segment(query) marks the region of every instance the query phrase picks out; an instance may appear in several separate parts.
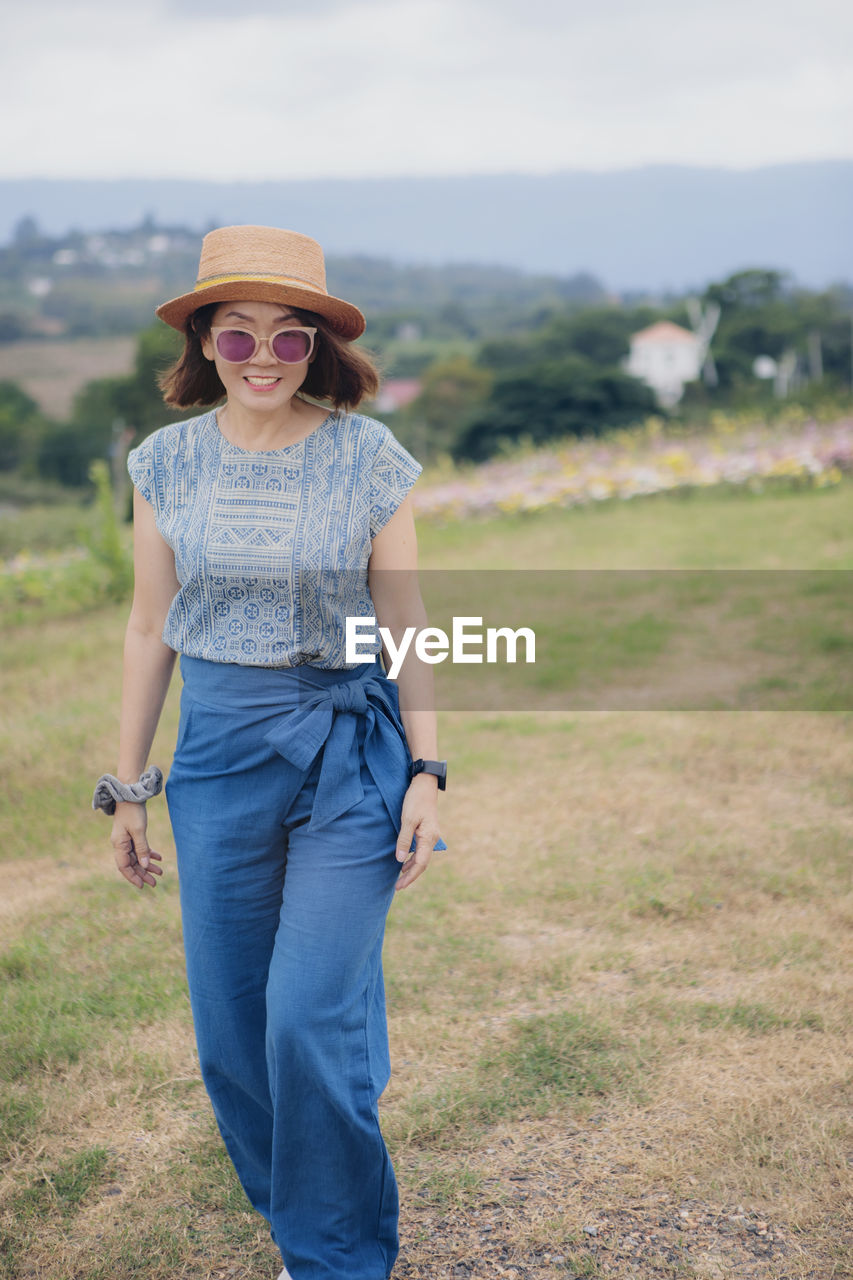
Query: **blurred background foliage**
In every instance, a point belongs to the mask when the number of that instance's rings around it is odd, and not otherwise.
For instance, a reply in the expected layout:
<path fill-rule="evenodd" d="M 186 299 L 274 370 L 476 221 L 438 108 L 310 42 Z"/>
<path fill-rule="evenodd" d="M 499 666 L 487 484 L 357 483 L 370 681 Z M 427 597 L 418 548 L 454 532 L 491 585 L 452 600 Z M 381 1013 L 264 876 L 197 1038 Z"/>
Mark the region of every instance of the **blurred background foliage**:
<path fill-rule="evenodd" d="M 721 313 L 711 347 L 718 383 L 689 382 L 677 407 L 661 410 L 650 387 L 624 370 L 631 335 L 663 319 L 691 329 L 687 296 L 615 296 L 588 273 L 564 278 L 532 274 L 497 266 L 407 266 L 365 256 L 329 260 L 329 291 L 358 300 L 368 318 L 366 344 L 380 363 L 386 393 L 362 410 L 382 419 L 424 464 L 482 461 L 524 441 L 538 444 L 566 436 L 591 436 L 640 423 L 651 413 L 700 427 L 716 411 L 758 410 L 770 419 L 794 402 L 808 410 L 831 403 L 844 412 L 853 402 L 853 289 L 843 283 L 822 291 L 803 289 L 783 271 L 760 267 L 742 270 L 693 294 L 702 307 L 717 303 Z M 91 462 L 112 460 L 155 428 L 192 414 L 171 412 L 163 404 L 156 377 L 178 354 L 180 337 L 160 322 L 147 323 L 158 301 L 182 290 L 195 269 L 197 239 L 190 231 L 144 223 L 134 232 L 104 232 L 99 238 L 72 233 L 59 241 L 43 234 L 32 219 L 22 219 L 9 245 L 0 248 L 0 499 L 21 504 L 48 485 L 92 492 Z M 50 412 L 43 390 L 59 355 L 74 369 L 75 354 L 86 348 L 90 368 L 107 368 L 106 352 L 119 340 L 136 345 L 131 368 L 123 355 L 122 373 L 85 378 L 81 357 L 77 379 L 71 373 L 65 412 Z M 794 360 L 800 372 L 780 400 L 771 380 L 757 378 L 753 367 L 758 356 Z"/>

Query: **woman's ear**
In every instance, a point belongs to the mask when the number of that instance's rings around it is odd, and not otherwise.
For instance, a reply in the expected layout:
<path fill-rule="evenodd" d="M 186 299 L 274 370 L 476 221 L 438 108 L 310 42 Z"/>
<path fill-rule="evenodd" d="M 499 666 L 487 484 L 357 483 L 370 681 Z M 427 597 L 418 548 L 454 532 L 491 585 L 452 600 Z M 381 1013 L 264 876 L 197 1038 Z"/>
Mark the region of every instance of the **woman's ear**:
<path fill-rule="evenodd" d="M 208 333 L 206 337 L 199 338 L 202 353 L 205 359 L 211 362 L 214 362 L 214 347 L 211 335 Z"/>

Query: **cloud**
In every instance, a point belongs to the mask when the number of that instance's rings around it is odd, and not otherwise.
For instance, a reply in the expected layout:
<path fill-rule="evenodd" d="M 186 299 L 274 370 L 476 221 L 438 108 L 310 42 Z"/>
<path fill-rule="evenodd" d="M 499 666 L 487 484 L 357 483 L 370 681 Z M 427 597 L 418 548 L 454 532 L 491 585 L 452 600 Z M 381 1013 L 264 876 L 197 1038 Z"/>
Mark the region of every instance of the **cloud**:
<path fill-rule="evenodd" d="M 743 165 L 853 155 L 849 118 L 853 105 L 853 8 L 833 0 L 814 0 L 806 20 L 801 0 L 716 0 L 714 6 L 688 6 L 681 0 L 598 0 L 597 6 L 568 0 L 352 0 L 316 0 L 304 5 L 282 0 L 140 0 L 131 7 L 104 0 L 46 1 L 13 9 L 0 53 L 0 105 L 15 124 L 0 135 L 0 175 L 219 177 L 223 180 L 414 173 L 542 172 L 574 167 L 605 169 L 652 162 Z"/>
<path fill-rule="evenodd" d="M 265 16 L 279 22 L 305 19 L 306 15 L 324 17 L 347 6 L 347 0 L 273 0 L 166 0 L 165 13 L 167 18 L 171 15 L 181 18 L 195 19 L 200 21 L 225 20 L 238 23 L 249 17 Z"/>

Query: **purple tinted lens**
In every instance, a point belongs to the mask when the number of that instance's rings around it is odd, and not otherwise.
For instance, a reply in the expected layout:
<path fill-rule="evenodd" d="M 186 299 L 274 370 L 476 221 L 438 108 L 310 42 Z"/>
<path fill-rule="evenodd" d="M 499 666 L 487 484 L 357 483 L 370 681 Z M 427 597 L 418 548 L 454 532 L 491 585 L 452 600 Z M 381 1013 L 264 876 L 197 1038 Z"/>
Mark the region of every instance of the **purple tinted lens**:
<path fill-rule="evenodd" d="M 279 361 L 286 363 L 297 363 L 307 358 L 309 352 L 311 335 L 299 330 L 283 331 L 275 335 L 272 344 L 273 353 Z"/>
<path fill-rule="evenodd" d="M 224 330 L 217 335 L 216 343 L 218 352 L 226 361 L 240 363 L 250 360 L 254 354 L 256 346 L 256 341 L 253 335 L 244 331 L 236 330 Z"/>

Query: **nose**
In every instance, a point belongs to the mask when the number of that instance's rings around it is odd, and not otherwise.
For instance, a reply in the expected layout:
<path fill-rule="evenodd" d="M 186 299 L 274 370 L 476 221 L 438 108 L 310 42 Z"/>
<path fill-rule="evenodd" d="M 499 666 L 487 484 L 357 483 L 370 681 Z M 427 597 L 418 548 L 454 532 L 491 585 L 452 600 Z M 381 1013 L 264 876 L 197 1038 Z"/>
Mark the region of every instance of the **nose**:
<path fill-rule="evenodd" d="M 279 363 L 277 359 L 271 350 L 270 344 L 267 339 L 261 339 L 258 348 L 253 358 L 252 363 L 258 365 L 265 365 L 267 366 Z"/>

